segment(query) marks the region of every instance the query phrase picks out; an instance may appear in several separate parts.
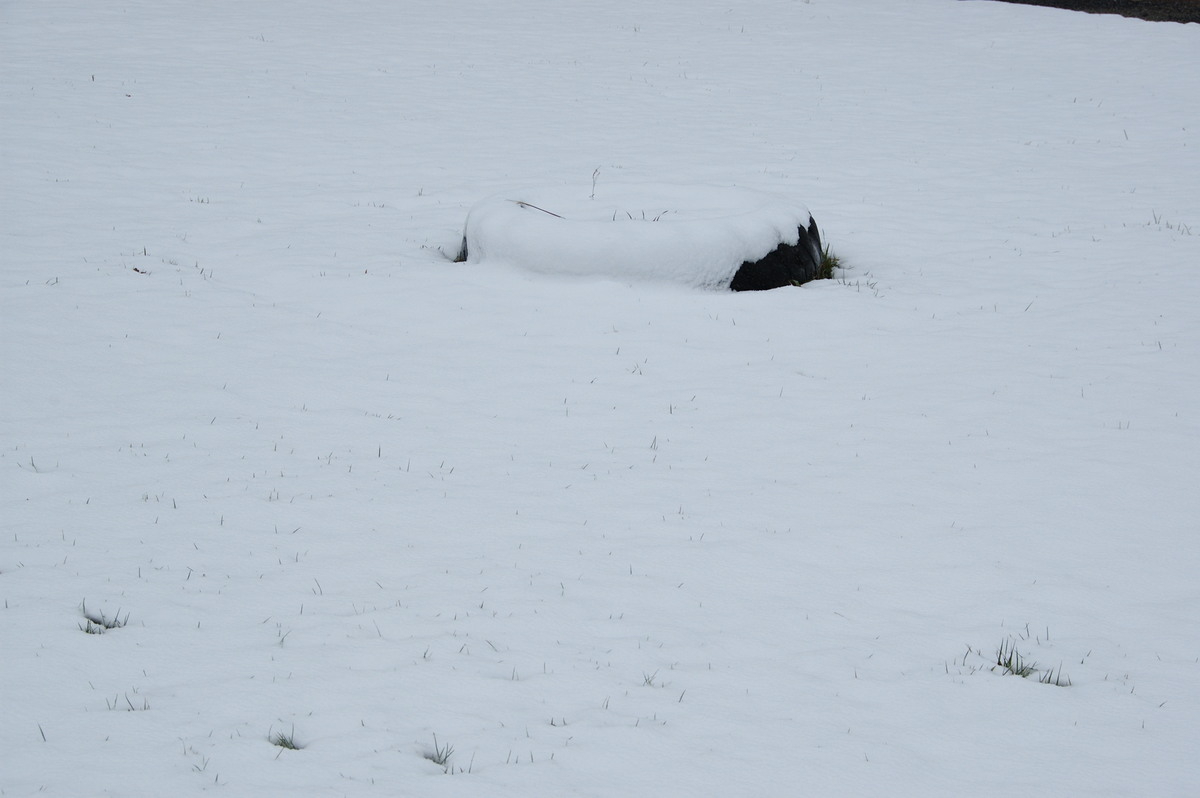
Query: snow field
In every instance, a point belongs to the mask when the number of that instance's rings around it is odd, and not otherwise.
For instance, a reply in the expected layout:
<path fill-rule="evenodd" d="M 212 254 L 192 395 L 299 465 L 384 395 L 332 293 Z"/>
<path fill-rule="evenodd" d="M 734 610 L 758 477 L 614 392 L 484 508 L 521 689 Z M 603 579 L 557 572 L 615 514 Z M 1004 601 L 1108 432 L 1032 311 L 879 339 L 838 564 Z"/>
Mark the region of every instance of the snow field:
<path fill-rule="evenodd" d="M 516 795 L 893 794 L 1191 795 L 1197 784 L 1197 545 L 1197 261 L 1200 232 L 1196 28 L 981 2 L 816 2 L 645 8 L 633 4 L 396 6 L 61 4 L 7 7 L 1 29 L 0 356 L 0 640 L 2 794 Z M 596 182 L 731 184 L 806 201 L 848 270 L 841 279 L 751 296 L 650 282 L 542 275 L 495 264 L 450 264 L 471 205 L 516 183 L 572 183 L 584 197 Z M 996 646 L 1009 639 L 1042 668 L 1062 666 L 1069 689 L 990 671 Z M 80 602 L 128 626 L 84 635 Z M 452 777 L 430 760 L 434 736 L 454 748 Z M 298 752 L 272 746 L 267 735 L 294 729 Z"/>

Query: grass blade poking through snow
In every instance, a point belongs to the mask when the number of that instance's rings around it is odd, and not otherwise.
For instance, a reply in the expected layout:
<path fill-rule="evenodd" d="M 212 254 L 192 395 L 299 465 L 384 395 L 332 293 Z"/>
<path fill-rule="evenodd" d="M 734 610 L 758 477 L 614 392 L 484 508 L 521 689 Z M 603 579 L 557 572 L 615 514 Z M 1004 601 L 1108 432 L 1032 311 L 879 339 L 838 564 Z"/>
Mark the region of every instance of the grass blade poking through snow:
<path fill-rule="evenodd" d="M 1001 642 L 996 654 L 996 666 L 1006 674 L 1011 674 L 1026 678 L 1036 672 L 1036 664 L 1029 661 L 1023 657 L 1017 649 L 1015 640 L 1011 638 Z"/>
<path fill-rule="evenodd" d="M 283 749 L 290 750 L 300 750 L 303 746 L 297 743 L 295 739 L 294 724 L 291 731 L 287 733 L 282 731 L 276 732 L 269 732 L 268 738 L 271 743 Z"/>
<path fill-rule="evenodd" d="M 425 753 L 425 758 L 442 767 L 445 772 L 449 773 L 451 766 L 449 762 L 454 750 L 450 743 L 439 745 L 435 732 L 433 735 L 434 746 L 432 750 Z"/>
<path fill-rule="evenodd" d="M 86 607 L 86 601 L 82 601 L 80 606 L 81 612 L 86 620 L 86 624 L 80 624 L 79 628 L 86 633 L 99 635 L 108 630 L 124 627 L 128 623 L 129 615 L 121 618 L 119 609 L 114 618 L 109 618 L 102 613 L 89 612 Z"/>
<path fill-rule="evenodd" d="M 831 251 L 829 246 L 825 245 L 821 252 L 821 256 L 818 270 L 817 279 L 833 279 L 835 271 L 842 269 L 840 257 Z"/>

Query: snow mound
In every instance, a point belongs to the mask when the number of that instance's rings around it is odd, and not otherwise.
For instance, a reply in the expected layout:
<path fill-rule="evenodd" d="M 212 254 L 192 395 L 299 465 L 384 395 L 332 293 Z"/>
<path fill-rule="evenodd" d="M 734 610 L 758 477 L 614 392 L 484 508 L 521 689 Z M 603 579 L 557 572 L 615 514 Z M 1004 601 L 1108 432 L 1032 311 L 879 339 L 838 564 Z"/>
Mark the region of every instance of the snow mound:
<path fill-rule="evenodd" d="M 707 289 L 728 289 L 742 265 L 758 262 L 781 247 L 796 247 L 807 228 L 817 232 L 808 207 L 780 196 L 734 187 L 662 184 L 619 184 L 606 186 L 587 196 L 572 187 L 532 187 L 498 194 L 478 202 L 468 213 L 461 257 L 472 262 L 503 262 L 538 272 L 669 281 Z"/>

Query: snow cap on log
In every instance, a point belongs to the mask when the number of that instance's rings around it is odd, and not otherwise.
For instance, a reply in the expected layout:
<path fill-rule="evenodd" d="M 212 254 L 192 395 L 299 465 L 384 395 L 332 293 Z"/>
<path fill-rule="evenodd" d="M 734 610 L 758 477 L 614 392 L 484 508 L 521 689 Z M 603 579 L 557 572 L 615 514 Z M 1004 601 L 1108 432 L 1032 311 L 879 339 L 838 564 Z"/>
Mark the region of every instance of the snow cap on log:
<path fill-rule="evenodd" d="M 734 187 L 663 184 L 610 184 L 590 194 L 568 187 L 535 187 L 504 192 L 478 202 L 468 214 L 460 259 L 475 262 L 501 262 L 538 272 L 609 277 L 614 279 L 671 281 L 705 289 L 760 290 L 815 280 L 820 264 L 820 236 L 812 216 L 803 204 L 772 194 Z"/>

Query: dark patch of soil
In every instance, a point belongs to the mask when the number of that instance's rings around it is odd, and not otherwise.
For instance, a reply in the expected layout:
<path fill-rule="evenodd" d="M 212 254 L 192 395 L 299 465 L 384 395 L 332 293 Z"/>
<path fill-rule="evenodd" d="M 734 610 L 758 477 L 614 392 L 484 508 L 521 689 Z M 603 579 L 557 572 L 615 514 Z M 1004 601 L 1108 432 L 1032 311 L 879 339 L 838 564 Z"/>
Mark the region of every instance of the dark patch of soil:
<path fill-rule="evenodd" d="M 1200 23 L 1200 0 L 1000 0 L 1004 2 L 1060 8 L 1091 13 L 1107 13 L 1153 21 L 1164 21 L 1182 23 Z"/>

